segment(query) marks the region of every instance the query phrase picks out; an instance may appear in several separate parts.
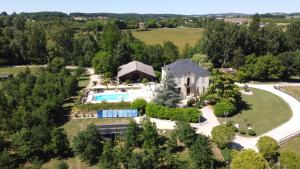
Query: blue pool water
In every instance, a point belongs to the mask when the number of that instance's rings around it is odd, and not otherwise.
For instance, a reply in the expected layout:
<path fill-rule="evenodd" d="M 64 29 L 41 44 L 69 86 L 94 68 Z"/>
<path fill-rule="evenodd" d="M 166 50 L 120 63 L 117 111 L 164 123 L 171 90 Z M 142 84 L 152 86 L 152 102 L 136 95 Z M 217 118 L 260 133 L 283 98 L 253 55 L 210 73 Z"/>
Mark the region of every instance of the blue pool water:
<path fill-rule="evenodd" d="M 128 93 L 111 93 L 109 94 L 104 94 L 96 95 L 95 97 L 95 101 L 101 101 L 114 102 L 129 101 L 130 101 L 130 98 Z"/>

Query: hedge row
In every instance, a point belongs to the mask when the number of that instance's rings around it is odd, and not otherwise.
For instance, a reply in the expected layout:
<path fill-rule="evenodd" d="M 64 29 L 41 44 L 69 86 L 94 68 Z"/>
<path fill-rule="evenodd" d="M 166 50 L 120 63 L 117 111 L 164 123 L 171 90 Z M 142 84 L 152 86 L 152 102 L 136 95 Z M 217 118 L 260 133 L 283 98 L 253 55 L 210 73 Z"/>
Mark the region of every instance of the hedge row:
<path fill-rule="evenodd" d="M 195 123 L 198 122 L 200 117 L 201 117 L 201 113 L 198 109 L 192 108 L 169 108 L 151 103 L 148 103 L 146 107 L 146 115 L 150 117 L 162 119 L 173 120 L 178 121 L 182 121 Z"/>
<path fill-rule="evenodd" d="M 102 102 L 104 103 L 90 104 L 83 104 L 77 105 L 73 108 L 73 112 L 87 112 L 101 110 L 106 110 L 123 109 L 131 109 L 131 104 L 130 102 L 126 102 L 114 103 Z"/>

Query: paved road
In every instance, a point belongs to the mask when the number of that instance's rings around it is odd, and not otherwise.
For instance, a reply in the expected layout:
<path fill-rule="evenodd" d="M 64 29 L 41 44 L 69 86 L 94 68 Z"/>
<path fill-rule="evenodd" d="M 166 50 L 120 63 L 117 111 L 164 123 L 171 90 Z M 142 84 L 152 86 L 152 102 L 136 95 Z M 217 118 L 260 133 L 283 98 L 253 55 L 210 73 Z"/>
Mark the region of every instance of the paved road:
<path fill-rule="evenodd" d="M 264 136 L 269 136 L 273 138 L 278 141 L 287 137 L 299 131 L 300 131 L 300 102 L 298 101 L 293 97 L 289 95 L 274 88 L 273 85 L 269 85 L 248 84 L 249 87 L 257 88 L 263 90 L 268 91 L 278 96 L 284 100 L 290 107 L 292 111 L 293 114 L 290 120 L 283 124 L 260 136 L 256 137 L 254 137 L 248 138 L 250 137 L 237 136 L 235 137 L 234 142 L 239 144 L 243 147 L 246 148 L 250 148 L 256 150 L 257 150 L 256 144 L 259 137 Z M 267 120 L 269 119 L 264 119 Z"/>

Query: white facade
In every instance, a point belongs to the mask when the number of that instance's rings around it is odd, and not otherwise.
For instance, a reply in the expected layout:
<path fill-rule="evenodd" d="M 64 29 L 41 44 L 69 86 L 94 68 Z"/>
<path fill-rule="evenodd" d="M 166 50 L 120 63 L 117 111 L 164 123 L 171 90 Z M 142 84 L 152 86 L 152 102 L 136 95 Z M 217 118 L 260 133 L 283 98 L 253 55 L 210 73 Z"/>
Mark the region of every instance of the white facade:
<path fill-rule="evenodd" d="M 209 76 L 205 76 L 205 77 L 198 76 L 192 73 L 188 73 L 190 74 L 183 75 L 179 77 L 177 77 L 175 76 L 174 78 L 177 84 L 177 86 L 180 90 L 183 97 L 190 96 L 198 96 L 204 93 L 209 86 Z M 162 78 L 164 78 L 166 74 L 165 70 L 163 68 L 162 73 Z"/>

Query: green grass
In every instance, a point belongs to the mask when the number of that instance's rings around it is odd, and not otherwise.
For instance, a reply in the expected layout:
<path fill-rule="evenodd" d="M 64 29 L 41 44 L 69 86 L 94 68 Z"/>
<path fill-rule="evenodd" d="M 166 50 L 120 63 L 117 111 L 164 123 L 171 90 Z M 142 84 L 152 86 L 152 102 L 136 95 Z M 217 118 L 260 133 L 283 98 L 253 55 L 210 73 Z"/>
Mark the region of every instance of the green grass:
<path fill-rule="evenodd" d="M 126 123 L 130 122 L 131 119 L 129 118 L 115 118 L 99 119 L 95 118 L 93 119 L 73 119 L 69 121 L 65 124 L 62 126 L 66 131 L 69 139 L 72 140 L 75 135 L 77 135 L 78 132 L 84 130 L 89 124 L 93 124 L 92 123 L 97 125 L 102 124 L 109 124 L 122 123 Z"/>
<path fill-rule="evenodd" d="M 237 123 L 246 128 L 247 124 L 251 125 L 254 129 L 258 136 L 260 135 L 276 127 L 277 127 L 286 122 L 292 117 L 292 113 L 287 103 L 277 96 L 269 92 L 263 90 L 251 88 L 250 89 L 255 95 L 242 95 L 243 99 L 246 101 L 249 106 L 249 108 L 234 116 L 226 119 L 227 121 L 231 120 Z M 219 120 L 223 122 L 225 118 L 219 118 Z"/>
<path fill-rule="evenodd" d="M 26 69 L 26 67 L 0 67 L 0 74 L 13 74 L 15 76 L 22 71 L 25 71 Z M 39 68 L 37 67 L 29 67 L 29 68 L 33 73 L 38 71 Z"/>
<path fill-rule="evenodd" d="M 149 31 L 143 31 L 137 32 L 139 31 L 134 31 L 132 32 L 134 36 L 135 37 L 143 41 L 147 44 L 163 44 L 163 42 L 168 40 L 174 43 L 179 49 L 183 49 L 186 44 L 193 45 L 202 37 L 204 30 L 205 29 L 197 28 L 169 28 L 171 29 L 165 28 L 160 28 L 158 29 L 152 29 Z"/>
<path fill-rule="evenodd" d="M 298 137 L 282 145 L 281 146 L 279 150 L 280 152 L 284 152 L 288 151 L 289 152 L 293 152 L 299 155 L 300 155 L 300 137 Z"/>
<path fill-rule="evenodd" d="M 78 83 L 79 88 L 84 88 L 89 84 L 90 76 L 91 75 L 84 74 L 80 77 L 79 77 L 78 81 L 79 85 Z"/>
<path fill-rule="evenodd" d="M 299 102 L 300 100 L 300 86 L 287 86 L 285 87 L 280 87 L 279 89 L 284 92 L 292 96 L 298 100 Z"/>

